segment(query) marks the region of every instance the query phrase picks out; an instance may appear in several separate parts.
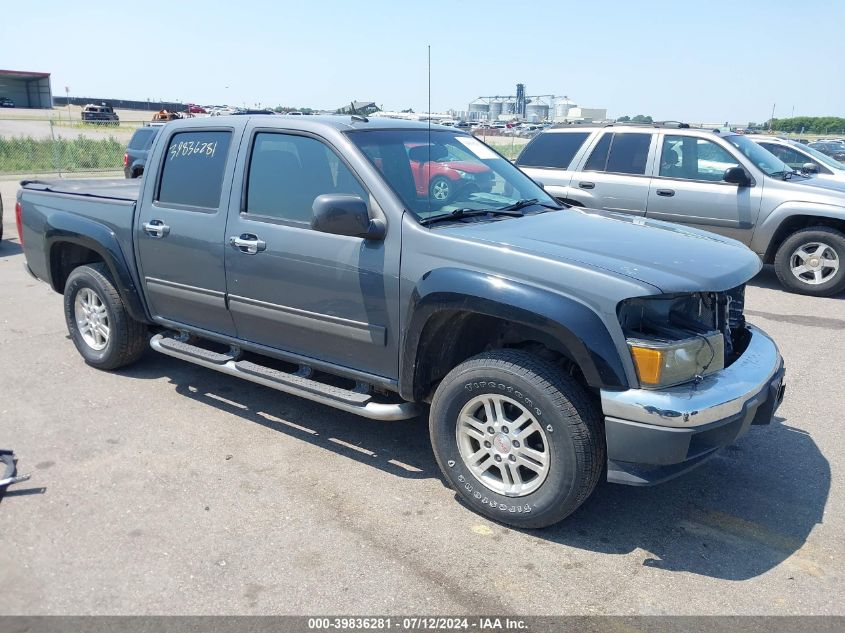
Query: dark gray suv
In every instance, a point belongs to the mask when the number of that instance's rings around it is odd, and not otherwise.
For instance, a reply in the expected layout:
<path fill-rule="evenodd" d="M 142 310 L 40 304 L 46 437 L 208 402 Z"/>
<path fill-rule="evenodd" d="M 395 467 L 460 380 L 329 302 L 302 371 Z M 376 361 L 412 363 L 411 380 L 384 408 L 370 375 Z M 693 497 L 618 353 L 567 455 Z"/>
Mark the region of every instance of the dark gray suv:
<path fill-rule="evenodd" d="M 779 280 L 788 291 L 826 297 L 845 291 L 845 184 L 800 173 L 746 136 L 730 132 L 693 128 L 683 124 L 613 125 L 600 126 L 572 126 L 550 129 L 540 134 L 525 147 L 515 163 L 561 202 L 580 207 L 598 208 L 689 225 L 739 240 L 751 248 L 766 263 L 774 264 Z"/>
<path fill-rule="evenodd" d="M 150 149 L 162 125 L 151 125 L 142 127 L 136 130 L 130 140 L 126 151 L 124 155 L 124 173 L 126 178 L 137 178 L 143 175 Z"/>

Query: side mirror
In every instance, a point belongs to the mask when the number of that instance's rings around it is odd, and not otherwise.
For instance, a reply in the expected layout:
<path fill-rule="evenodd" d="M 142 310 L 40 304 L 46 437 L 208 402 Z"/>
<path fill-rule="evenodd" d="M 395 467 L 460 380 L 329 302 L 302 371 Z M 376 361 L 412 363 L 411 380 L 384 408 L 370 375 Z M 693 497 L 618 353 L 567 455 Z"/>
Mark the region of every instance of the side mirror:
<path fill-rule="evenodd" d="M 805 175 L 811 175 L 819 173 L 819 166 L 815 163 L 811 162 L 807 162 L 802 165 L 801 169 L 801 173 Z"/>
<path fill-rule="evenodd" d="M 725 170 L 723 177 L 723 181 L 740 186 L 747 186 L 751 184 L 750 178 L 744 169 L 738 165 Z"/>
<path fill-rule="evenodd" d="M 358 196 L 347 194 L 324 194 L 315 198 L 312 208 L 313 216 L 311 222 L 312 229 L 331 234 L 359 237 L 367 239 L 383 239 L 385 234 L 385 224 L 380 220 L 370 220 L 367 203 Z"/>

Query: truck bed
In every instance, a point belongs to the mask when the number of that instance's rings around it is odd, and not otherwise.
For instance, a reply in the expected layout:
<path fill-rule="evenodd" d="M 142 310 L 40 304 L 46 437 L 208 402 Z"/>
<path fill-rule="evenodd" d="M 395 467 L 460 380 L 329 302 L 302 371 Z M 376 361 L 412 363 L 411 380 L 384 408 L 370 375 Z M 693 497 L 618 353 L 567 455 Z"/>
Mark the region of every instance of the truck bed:
<path fill-rule="evenodd" d="M 141 179 L 109 178 L 91 178 L 87 179 L 68 179 L 24 180 L 21 184 L 23 189 L 117 200 L 123 200 L 133 202 L 137 201 L 140 189 Z"/>

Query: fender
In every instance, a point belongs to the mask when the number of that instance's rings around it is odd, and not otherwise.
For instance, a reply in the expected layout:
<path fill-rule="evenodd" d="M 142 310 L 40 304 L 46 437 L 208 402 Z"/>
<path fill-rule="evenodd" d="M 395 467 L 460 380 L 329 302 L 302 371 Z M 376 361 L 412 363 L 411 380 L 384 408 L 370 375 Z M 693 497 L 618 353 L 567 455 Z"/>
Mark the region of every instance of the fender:
<path fill-rule="evenodd" d="M 814 216 L 845 221 L 845 207 L 813 202 L 790 201 L 780 205 L 758 224 L 754 232 L 750 246 L 755 253 L 762 256 L 768 255 L 772 241 L 781 225 L 790 218 L 796 216 Z"/>
<path fill-rule="evenodd" d="M 411 317 L 403 339 L 400 372 L 400 394 L 405 398 L 414 399 L 414 381 L 420 341 L 425 325 L 434 314 L 444 310 L 459 310 L 487 315 L 534 328 L 551 340 L 579 366 L 590 386 L 596 388 L 624 389 L 628 387 L 626 376 L 618 351 L 601 317 L 593 310 L 571 298 L 528 285 L 480 272 L 451 268 L 430 271 L 420 281 L 412 294 L 408 313 Z"/>
<path fill-rule="evenodd" d="M 133 319 L 143 322 L 150 322 L 137 284 L 129 268 L 117 237 L 111 229 L 104 225 L 90 219 L 64 212 L 55 212 L 46 217 L 44 229 L 44 251 L 48 258 L 47 281 L 56 292 L 62 293 L 64 288 L 58 288 L 52 277 L 52 250 L 55 245 L 63 243 L 77 244 L 96 252 L 103 260 L 109 269 L 116 288 L 127 310 Z"/>

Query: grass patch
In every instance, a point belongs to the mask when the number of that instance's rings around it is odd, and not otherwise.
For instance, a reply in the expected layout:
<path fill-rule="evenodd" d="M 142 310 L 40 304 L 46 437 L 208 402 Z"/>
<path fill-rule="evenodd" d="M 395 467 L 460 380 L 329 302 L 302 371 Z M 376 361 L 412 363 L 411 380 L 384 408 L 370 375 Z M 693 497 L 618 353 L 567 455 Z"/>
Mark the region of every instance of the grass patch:
<path fill-rule="evenodd" d="M 70 172 L 106 169 L 121 169 L 125 144 L 111 137 L 104 139 L 92 139 L 80 137 L 73 139 L 37 139 L 30 137 L 16 137 L 12 138 L 0 138 L 0 173 L 31 173 L 65 171 Z"/>

